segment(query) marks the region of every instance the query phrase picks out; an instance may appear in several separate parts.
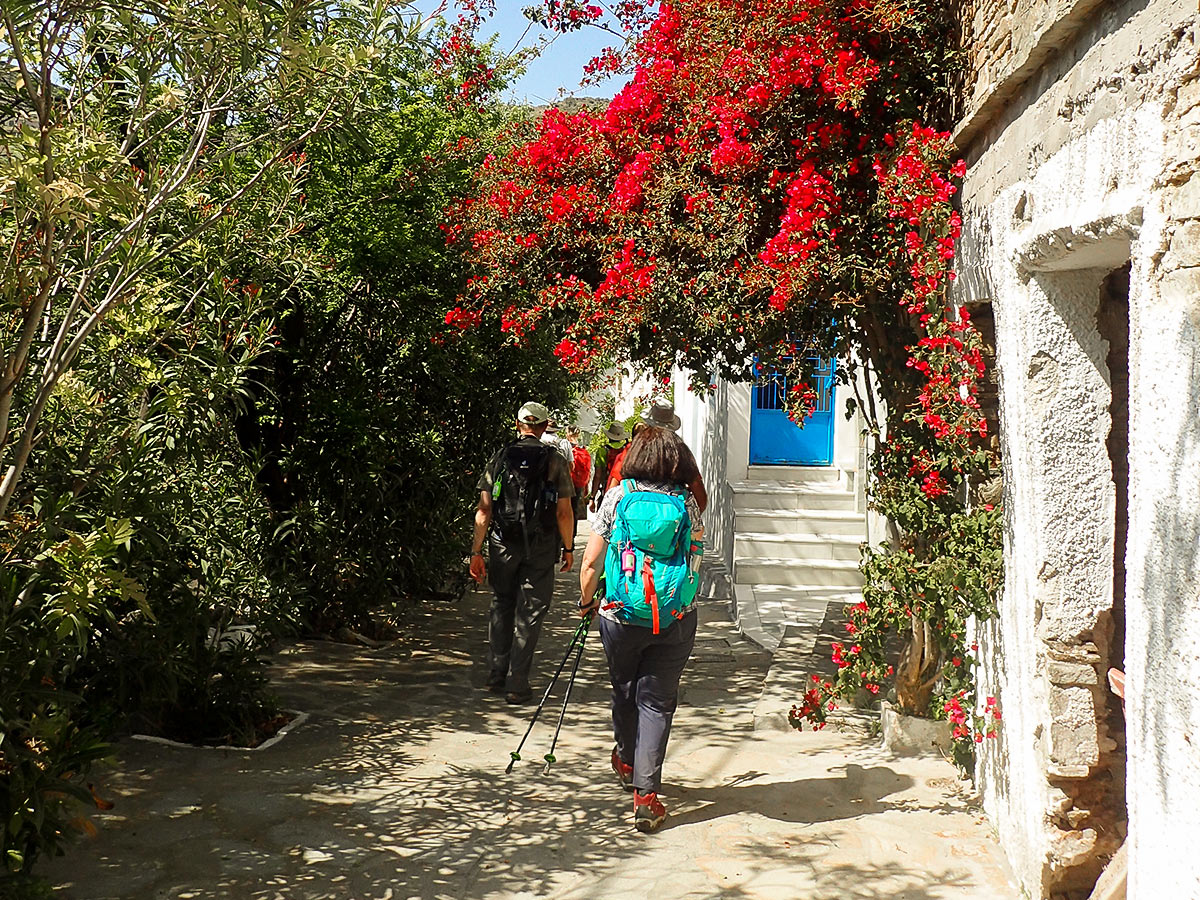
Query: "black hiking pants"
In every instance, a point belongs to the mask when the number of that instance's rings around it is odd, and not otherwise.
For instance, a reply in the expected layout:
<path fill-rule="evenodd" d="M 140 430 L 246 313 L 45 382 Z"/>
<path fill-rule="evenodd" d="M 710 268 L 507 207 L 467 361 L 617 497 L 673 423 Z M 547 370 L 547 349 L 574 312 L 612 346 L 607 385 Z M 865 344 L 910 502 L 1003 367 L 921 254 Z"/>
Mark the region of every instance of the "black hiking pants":
<path fill-rule="evenodd" d="M 661 790 L 662 768 L 674 714 L 677 705 L 680 676 L 691 654 L 695 642 L 698 616 L 694 610 L 655 636 L 649 627 L 621 623 L 599 616 L 600 636 L 607 655 L 612 686 L 612 717 L 618 756 L 624 763 L 634 766 L 633 785 L 642 794 Z"/>
<path fill-rule="evenodd" d="M 535 649 L 543 621 L 550 607 L 561 544 L 556 535 L 551 542 L 541 541 L 531 544 L 527 553 L 522 541 L 520 547 L 507 546 L 491 534 L 489 538 L 489 580 L 495 595 L 490 610 L 489 635 L 489 684 L 503 682 L 507 691 L 521 693 L 530 690 L 529 676 Z"/>

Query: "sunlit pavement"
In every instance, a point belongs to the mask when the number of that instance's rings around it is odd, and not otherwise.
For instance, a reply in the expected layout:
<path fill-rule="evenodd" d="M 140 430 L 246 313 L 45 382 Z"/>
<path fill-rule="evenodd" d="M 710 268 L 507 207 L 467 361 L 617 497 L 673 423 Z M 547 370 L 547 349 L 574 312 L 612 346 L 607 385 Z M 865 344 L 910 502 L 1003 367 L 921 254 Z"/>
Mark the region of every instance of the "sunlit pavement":
<path fill-rule="evenodd" d="M 731 630 L 723 603 L 702 607 L 700 640 L 688 670 L 666 764 L 664 798 L 671 815 L 658 835 L 642 835 L 632 828 L 630 796 L 620 791 L 607 765 L 611 746 L 603 654 L 593 629 L 550 772 L 542 773 L 560 704 L 549 703 L 510 775 L 503 772 L 534 707 L 510 707 L 483 689 L 487 594 L 478 590 L 459 603 L 425 608 L 406 639 L 378 650 L 313 640 L 288 646 L 279 653 L 274 679 L 286 705 L 310 712 L 311 718 L 269 750 L 250 752 L 179 749 L 126 740 L 118 746 L 114 770 L 98 773 L 98 789 L 117 803 L 112 812 L 94 816 L 100 834 L 38 869 L 63 897 L 76 898 L 608 898 L 797 898 L 833 900 L 966 898 L 1016 900 L 1001 855 L 983 815 L 968 802 L 951 766 L 938 759 L 890 759 L 864 734 L 851 730 L 795 733 L 753 731 L 754 710 L 771 658 Z M 539 646 L 535 690 L 543 687 L 564 653 L 574 627 L 575 573 L 560 576 L 556 604 Z"/>

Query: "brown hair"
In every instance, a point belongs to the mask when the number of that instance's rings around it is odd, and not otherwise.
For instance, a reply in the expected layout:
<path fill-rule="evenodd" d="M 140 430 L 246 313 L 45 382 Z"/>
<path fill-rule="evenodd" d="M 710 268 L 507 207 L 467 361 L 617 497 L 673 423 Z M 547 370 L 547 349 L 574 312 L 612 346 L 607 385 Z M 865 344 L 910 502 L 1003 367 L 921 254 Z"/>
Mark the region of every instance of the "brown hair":
<path fill-rule="evenodd" d="M 689 447 L 673 432 L 665 428 L 647 427 L 637 433 L 630 445 L 622 464 L 621 477 L 651 482 L 686 486 L 692 483 L 699 475 L 698 467 Z"/>

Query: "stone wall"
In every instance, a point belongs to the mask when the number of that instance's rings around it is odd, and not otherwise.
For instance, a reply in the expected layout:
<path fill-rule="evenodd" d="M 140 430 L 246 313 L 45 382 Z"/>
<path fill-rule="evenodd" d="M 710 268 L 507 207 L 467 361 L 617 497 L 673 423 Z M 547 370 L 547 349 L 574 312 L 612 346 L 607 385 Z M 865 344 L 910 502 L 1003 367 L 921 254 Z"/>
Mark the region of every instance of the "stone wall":
<path fill-rule="evenodd" d="M 999 696 L 1005 720 L 1001 738 L 982 747 L 979 785 L 1022 885 L 1033 897 L 1083 897 L 1124 836 L 1127 800 L 1131 897 L 1200 897 L 1200 859 L 1190 850 L 1200 823 L 1200 587 L 1200 55 L 1200 12 L 1184 0 L 973 0 L 958 7 L 970 59 L 955 134 L 970 164 L 963 191 L 964 232 L 957 285 L 962 302 L 992 302 L 996 324 L 1006 511 L 1006 581 L 1000 617 L 981 633 L 981 696 Z M 1121 331 L 1101 313 L 1102 300 L 1128 277 L 1129 437 L 1111 434 L 1112 385 L 1125 377 L 1109 338 Z M 1119 734 L 1119 707 L 1105 688 L 1106 669 L 1124 660 L 1128 676 L 1127 735 Z M 1124 484 L 1128 460 L 1128 541 L 1121 547 Z M 1118 619 L 1128 624 L 1114 630 L 1114 580 Z"/>
<path fill-rule="evenodd" d="M 953 4 L 965 57 L 957 99 L 957 117 L 960 122 L 960 145 L 972 138 L 971 127 L 996 117 L 1026 81 L 1033 76 L 1054 53 L 1070 43 L 1077 29 L 1096 10 L 1106 4 L 1106 0 L 956 0 Z"/>

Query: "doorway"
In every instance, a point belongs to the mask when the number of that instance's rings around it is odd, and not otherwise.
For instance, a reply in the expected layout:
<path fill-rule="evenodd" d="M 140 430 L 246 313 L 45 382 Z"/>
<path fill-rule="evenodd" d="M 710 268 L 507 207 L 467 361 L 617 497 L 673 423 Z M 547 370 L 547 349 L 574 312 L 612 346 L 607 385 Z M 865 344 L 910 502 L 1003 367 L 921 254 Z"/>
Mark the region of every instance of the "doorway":
<path fill-rule="evenodd" d="M 750 418 L 750 446 L 749 461 L 753 465 L 831 466 L 833 462 L 834 410 L 836 359 L 815 356 L 812 360 L 814 388 L 817 396 L 815 408 L 800 427 L 789 418 L 785 408 L 785 401 L 791 386 L 786 376 L 775 370 L 764 371 L 756 382 L 752 392 Z"/>

